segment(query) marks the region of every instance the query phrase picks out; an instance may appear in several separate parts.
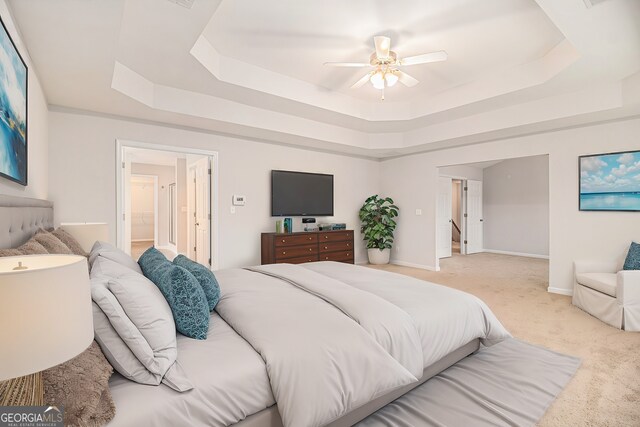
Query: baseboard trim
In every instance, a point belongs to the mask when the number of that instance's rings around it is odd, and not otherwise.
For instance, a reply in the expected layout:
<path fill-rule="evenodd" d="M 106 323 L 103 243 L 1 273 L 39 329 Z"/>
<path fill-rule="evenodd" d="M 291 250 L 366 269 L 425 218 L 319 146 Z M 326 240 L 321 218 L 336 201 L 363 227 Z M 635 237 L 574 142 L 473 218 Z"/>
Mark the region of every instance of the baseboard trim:
<path fill-rule="evenodd" d="M 507 251 L 488 249 L 484 249 L 483 252 L 490 253 L 505 255 L 507 255 L 525 257 L 543 259 L 549 259 L 548 255 L 533 254 Z"/>
<path fill-rule="evenodd" d="M 547 289 L 549 293 L 559 294 L 568 296 L 572 296 L 573 294 L 573 290 L 571 289 L 560 288 L 552 287 L 548 287 Z"/>
<path fill-rule="evenodd" d="M 390 263 L 396 265 L 414 268 L 426 270 L 435 272 L 439 271 L 439 268 L 434 267 L 425 265 L 412 263 L 396 260 L 391 260 Z"/>

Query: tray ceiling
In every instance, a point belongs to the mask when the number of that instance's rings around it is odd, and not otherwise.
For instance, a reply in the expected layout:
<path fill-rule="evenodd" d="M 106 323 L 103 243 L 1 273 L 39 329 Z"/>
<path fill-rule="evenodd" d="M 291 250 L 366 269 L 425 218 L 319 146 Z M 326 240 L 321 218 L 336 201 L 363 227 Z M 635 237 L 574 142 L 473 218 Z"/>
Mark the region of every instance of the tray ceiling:
<path fill-rule="evenodd" d="M 321 2 L 237 0 L 195 0 L 190 10 L 171 1 L 148 0 L 8 0 L 47 98 L 54 108 L 87 111 L 189 127 L 258 140 L 373 157 L 387 157 L 579 124 L 639 114 L 640 71 L 640 2 L 633 0 L 608 0 L 586 8 L 583 0 L 479 0 L 325 1 Z M 370 84 L 355 90 L 348 89 L 366 70 L 328 68 L 321 65 L 328 61 L 364 61 L 373 50 L 372 36 L 385 35 L 392 38 L 392 48 L 403 57 L 443 49 L 450 55 L 448 61 L 410 67 L 410 73 L 421 82 L 411 90 L 397 85 L 387 91 L 384 103 Z"/>

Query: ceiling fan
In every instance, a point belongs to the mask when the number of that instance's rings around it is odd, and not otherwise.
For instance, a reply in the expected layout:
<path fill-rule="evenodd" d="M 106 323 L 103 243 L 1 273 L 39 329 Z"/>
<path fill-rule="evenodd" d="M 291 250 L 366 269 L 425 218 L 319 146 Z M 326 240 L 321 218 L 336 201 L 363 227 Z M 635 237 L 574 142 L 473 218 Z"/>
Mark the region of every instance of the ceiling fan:
<path fill-rule="evenodd" d="M 399 67 L 437 62 L 446 60 L 448 56 L 445 51 L 438 51 L 399 59 L 396 52 L 390 50 L 390 45 L 391 41 L 389 37 L 381 36 L 376 36 L 374 39 L 375 51 L 371 55 L 368 63 L 336 62 L 327 62 L 323 65 L 339 67 L 373 67 L 373 69 L 350 87 L 354 89 L 358 88 L 370 81 L 374 88 L 382 90 L 382 95 L 381 99 L 384 100 L 384 89 L 395 85 L 398 81 L 408 87 L 412 87 L 418 84 L 419 81 L 406 73 L 401 71 Z"/>

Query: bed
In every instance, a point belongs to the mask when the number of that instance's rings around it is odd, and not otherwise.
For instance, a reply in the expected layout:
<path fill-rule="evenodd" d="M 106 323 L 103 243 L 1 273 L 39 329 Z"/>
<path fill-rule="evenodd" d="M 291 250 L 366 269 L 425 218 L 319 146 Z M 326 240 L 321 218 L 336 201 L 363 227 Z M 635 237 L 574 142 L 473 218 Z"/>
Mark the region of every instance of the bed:
<path fill-rule="evenodd" d="M 115 373 L 109 385 L 118 411 L 110 426 L 147 425 L 192 425 L 258 427 L 317 425 L 348 426 L 356 423 L 478 349 L 480 344 L 491 345 L 510 336 L 483 302 L 466 293 L 399 275 L 341 263 L 318 262 L 295 266 L 286 264 L 224 270 L 215 272 L 223 295 L 212 315 L 208 339 L 200 341 L 178 336 L 178 360 L 194 386 L 194 390 L 179 393 L 163 385 L 153 386 L 138 384 Z M 45 201 L 2 196 L 0 200 L 0 247 L 14 247 L 24 242 L 39 229 L 53 226 L 53 205 Z"/>

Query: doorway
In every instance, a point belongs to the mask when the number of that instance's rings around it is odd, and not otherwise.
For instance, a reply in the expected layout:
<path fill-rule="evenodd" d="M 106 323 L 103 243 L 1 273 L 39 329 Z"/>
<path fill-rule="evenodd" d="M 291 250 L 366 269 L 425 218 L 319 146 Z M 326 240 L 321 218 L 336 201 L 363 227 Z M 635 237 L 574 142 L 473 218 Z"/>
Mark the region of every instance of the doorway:
<path fill-rule="evenodd" d="M 450 257 L 455 254 L 465 255 L 482 252 L 484 244 L 482 181 L 459 176 L 443 176 L 439 176 L 437 210 L 437 255 L 438 259 Z"/>
<path fill-rule="evenodd" d="M 132 174 L 130 182 L 131 190 L 131 255 L 134 259 L 138 259 L 142 253 L 151 247 L 158 245 L 158 177 L 153 175 L 148 175 Z"/>
<path fill-rule="evenodd" d="M 461 254 L 461 246 L 463 210 L 463 192 L 464 182 L 460 179 L 452 179 L 452 202 L 451 206 L 452 230 L 452 254 Z"/>
<path fill-rule="evenodd" d="M 117 208 L 119 212 L 117 226 L 117 246 L 137 259 L 149 247 L 154 246 L 170 260 L 180 253 L 212 269 L 217 268 L 217 220 L 214 208 L 217 202 L 217 153 L 202 150 L 182 149 L 128 141 L 117 141 Z M 143 193 L 142 188 L 147 189 L 150 178 L 155 180 L 154 215 L 149 213 L 148 193 Z M 149 238 L 149 226 L 153 222 L 154 238 Z"/>
<path fill-rule="evenodd" d="M 209 157 L 188 156 L 188 195 L 187 199 L 188 225 L 188 256 L 195 261 L 204 265 L 211 263 L 210 227 L 210 205 L 209 174 L 211 170 L 210 161 Z"/>

